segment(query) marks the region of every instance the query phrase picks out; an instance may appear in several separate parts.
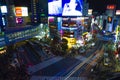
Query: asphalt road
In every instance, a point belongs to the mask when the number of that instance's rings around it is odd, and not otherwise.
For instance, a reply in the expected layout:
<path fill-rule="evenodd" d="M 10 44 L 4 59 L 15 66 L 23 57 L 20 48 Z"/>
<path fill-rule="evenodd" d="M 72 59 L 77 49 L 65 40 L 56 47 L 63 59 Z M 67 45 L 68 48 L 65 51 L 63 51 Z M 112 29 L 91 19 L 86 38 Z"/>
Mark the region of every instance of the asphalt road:
<path fill-rule="evenodd" d="M 73 68 L 74 68 L 78 65 L 84 62 L 85 61 L 82 61 L 73 57 L 66 57 L 61 60 L 49 66 L 47 66 L 47 67 L 40 70 L 34 73 L 33 72 L 33 77 L 34 75 L 37 76 L 49 76 L 54 77 L 52 76 L 56 77 L 58 76 L 62 77 L 66 76 L 69 72 L 73 70 Z M 27 53 L 28 54 L 23 56 L 27 56 L 31 62 L 35 65 L 35 64 L 39 63 L 39 59 L 36 54 L 37 53 L 33 53 L 35 52 L 27 45 L 24 46 L 24 47 Z M 85 62 L 76 72 L 71 75 L 71 77 L 79 77 L 79 75 L 85 71 L 87 66 L 89 65 L 89 64 Z M 100 49 L 101 48 L 100 45 L 102 46 L 100 42 L 97 42 L 96 46 L 83 56 L 84 57 L 87 59 L 96 51 Z M 34 46 L 34 47 L 36 51 L 39 50 L 38 46 Z M 41 55 L 42 57 L 42 54 Z"/>
<path fill-rule="evenodd" d="M 80 63 L 80 61 L 74 58 L 66 57 L 68 58 L 65 58 L 56 63 L 49 66 L 33 74 L 33 75 L 46 76 L 65 76 L 63 75 L 67 74 L 67 72 Z"/>
<path fill-rule="evenodd" d="M 82 67 L 75 72 L 71 77 L 79 77 L 79 76 L 82 72 L 86 70 L 86 66 L 89 64 L 85 63 Z"/>
<path fill-rule="evenodd" d="M 90 71 L 94 65 L 95 64 L 97 63 L 97 59 L 98 59 L 100 52 L 98 51 L 102 49 L 102 44 L 99 42 L 95 48 L 92 48 L 94 49 L 84 55 L 85 58 L 86 56 L 86 61 L 87 59 L 89 60 L 84 63 L 85 64 L 78 64 L 82 67 L 78 67 L 80 68 L 70 76 L 69 77 L 80 77 L 82 75 L 83 77 L 83 74 L 88 73 L 86 74 L 90 73 Z M 93 55 L 93 57 L 92 57 L 89 59 L 88 59 L 91 55 Z M 87 77 L 89 75 L 84 75 L 84 77 Z M 85 61 L 84 59 L 83 63 Z M 68 79 L 69 79 L 70 78 L 68 78 Z"/>

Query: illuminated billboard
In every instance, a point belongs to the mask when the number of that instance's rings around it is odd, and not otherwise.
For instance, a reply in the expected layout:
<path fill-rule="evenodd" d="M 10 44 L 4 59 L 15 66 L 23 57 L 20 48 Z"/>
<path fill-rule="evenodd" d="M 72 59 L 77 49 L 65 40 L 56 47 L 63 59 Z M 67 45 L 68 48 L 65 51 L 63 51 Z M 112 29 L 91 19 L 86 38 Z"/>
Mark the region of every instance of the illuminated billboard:
<path fill-rule="evenodd" d="M 26 7 L 15 7 L 15 12 L 17 17 L 26 16 L 28 16 L 28 8 Z"/>
<path fill-rule="evenodd" d="M 92 15 L 93 10 L 92 9 L 88 9 L 88 15 Z"/>
<path fill-rule="evenodd" d="M 62 13 L 62 0 L 48 0 L 48 14 L 53 16 L 54 15 L 55 16 L 63 14 Z"/>
<path fill-rule="evenodd" d="M 120 10 L 116 10 L 116 15 L 120 15 Z"/>
<path fill-rule="evenodd" d="M 107 5 L 107 9 L 113 10 L 117 7 L 115 5 Z"/>
<path fill-rule="evenodd" d="M 1 13 L 7 13 L 7 7 L 6 6 L 2 6 L 0 7 L 1 9 Z"/>
<path fill-rule="evenodd" d="M 83 0 L 48 0 L 48 15 L 51 16 L 82 16 L 83 2 Z"/>

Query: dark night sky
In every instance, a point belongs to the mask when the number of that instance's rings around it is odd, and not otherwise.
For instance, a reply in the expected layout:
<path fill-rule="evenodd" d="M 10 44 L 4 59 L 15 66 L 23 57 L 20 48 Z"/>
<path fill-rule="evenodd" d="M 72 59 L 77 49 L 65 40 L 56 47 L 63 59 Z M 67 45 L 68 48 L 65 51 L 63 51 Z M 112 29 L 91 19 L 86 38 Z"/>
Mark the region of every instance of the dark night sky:
<path fill-rule="evenodd" d="M 94 12 L 95 11 L 96 11 L 100 13 L 100 14 L 104 12 L 105 12 L 106 8 L 108 4 L 118 4 L 118 0 L 87 0 L 89 3 L 90 8 L 92 8 Z"/>
<path fill-rule="evenodd" d="M 31 11 L 30 9 L 31 5 L 31 0 L 14 0 L 15 7 L 16 6 L 22 6 L 29 7 L 28 10 Z"/>
<path fill-rule="evenodd" d="M 88 4 L 89 2 L 89 6 L 92 10 L 93 8 L 93 11 L 96 11 L 100 13 L 100 14 L 104 12 L 105 12 L 107 4 L 116 4 L 120 5 L 120 0 L 87 0 Z M 16 5 L 17 6 L 26 6 L 30 7 L 31 0 L 14 0 L 14 2 Z M 46 4 L 44 5 L 47 5 L 46 1 L 48 0 L 42 0 L 44 1 L 40 0 L 43 2 L 45 1 Z M 118 1 L 119 1 L 119 2 L 118 3 Z"/>
<path fill-rule="evenodd" d="M 18 6 L 28 6 L 31 2 L 31 0 L 14 0 L 15 5 Z"/>

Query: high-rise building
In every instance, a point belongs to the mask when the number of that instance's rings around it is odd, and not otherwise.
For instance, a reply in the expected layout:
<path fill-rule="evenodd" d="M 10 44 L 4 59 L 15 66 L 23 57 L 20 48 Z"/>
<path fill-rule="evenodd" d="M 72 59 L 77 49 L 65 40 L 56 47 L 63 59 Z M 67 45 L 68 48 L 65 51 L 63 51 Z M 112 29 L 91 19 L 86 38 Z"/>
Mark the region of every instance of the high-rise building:
<path fill-rule="evenodd" d="M 42 1 L 44 0 L 31 0 L 31 7 L 32 15 L 31 20 L 33 23 L 37 23 L 36 24 L 41 22 L 41 17 L 43 17 L 47 16 L 47 10 L 48 12 L 47 3 L 48 5 L 47 0 Z"/>
<path fill-rule="evenodd" d="M 87 0 L 84 0 L 83 5 L 83 16 L 88 16 L 89 3 L 87 3 Z"/>
<path fill-rule="evenodd" d="M 115 14 L 116 6 L 117 5 L 107 5 L 107 10 L 106 11 L 107 17 L 106 18 L 107 22 L 106 27 L 106 31 L 108 31 L 112 32 L 113 30 L 113 23 Z"/>
<path fill-rule="evenodd" d="M 2 22 L 2 14 L 0 9 L 0 33 L 3 25 Z"/>
<path fill-rule="evenodd" d="M 117 5 L 116 8 L 118 10 L 120 10 L 120 5 L 119 7 L 120 3 L 120 0 L 117 0 L 116 5 Z"/>
<path fill-rule="evenodd" d="M 39 0 L 40 9 L 39 13 L 40 12 L 39 16 L 40 14 L 40 22 L 45 24 L 48 23 L 48 0 Z"/>
<path fill-rule="evenodd" d="M 6 16 L 7 20 L 6 18 L 7 22 L 7 27 L 15 27 L 16 25 L 16 21 L 14 9 L 14 1 L 12 0 L 4 0 L 6 1 L 7 11 Z"/>
<path fill-rule="evenodd" d="M 39 2 L 39 0 L 31 0 L 31 8 L 32 14 L 31 19 L 32 23 L 36 24 L 35 23 L 37 24 L 39 21 L 39 19 L 40 15 L 39 17 L 40 13 Z"/>

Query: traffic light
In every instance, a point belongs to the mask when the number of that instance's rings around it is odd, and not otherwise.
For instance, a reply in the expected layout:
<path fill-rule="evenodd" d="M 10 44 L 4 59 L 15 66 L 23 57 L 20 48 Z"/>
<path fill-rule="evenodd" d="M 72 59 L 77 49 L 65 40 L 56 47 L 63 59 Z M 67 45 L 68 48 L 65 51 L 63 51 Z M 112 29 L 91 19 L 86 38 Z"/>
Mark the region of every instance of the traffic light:
<path fill-rule="evenodd" d="M 112 23 L 112 17 L 108 16 L 107 21 L 109 22 L 107 23 Z"/>

